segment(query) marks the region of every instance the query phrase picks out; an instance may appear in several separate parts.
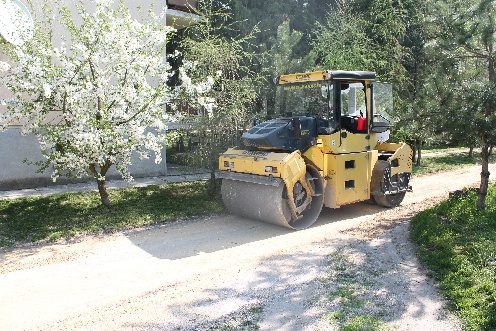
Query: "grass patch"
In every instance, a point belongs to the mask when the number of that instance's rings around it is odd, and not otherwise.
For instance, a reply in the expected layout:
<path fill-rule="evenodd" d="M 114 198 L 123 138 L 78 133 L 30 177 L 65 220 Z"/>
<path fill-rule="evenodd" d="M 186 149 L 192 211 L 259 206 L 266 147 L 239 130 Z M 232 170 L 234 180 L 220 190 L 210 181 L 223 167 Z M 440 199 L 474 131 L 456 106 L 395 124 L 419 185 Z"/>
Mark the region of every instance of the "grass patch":
<path fill-rule="evenodd" d="M 324 282 L 327 289 L 326 302 L 328 303 L 327 312 L 322 317 L 334 328 L 341 331 L 385 331 L 394 329 L 387 325 L 385 319 L 387 307 L 382 297 L 374 295 L 378 288 L 371 278 L 360 266 L 353 263 L 348 256 L 340 251 L 336 251 L 327 258 L 332 270 Z"/>
<path fill-rule="evenodd" d="M 342 331 L 376 331 L 387 330 L 387 328 L 384 323 L 383 323 L 374 316 L 367 314 L 352 318 L 348 323 L 342 327 Z"/>
<path fill-rule="evenodd" d="M 435 173 L 462 167 L 466 166 L 470 166 L 480 164 L 480 156 L 474 152 L 474 156 L 470 157 L 469 156 L 468 152 L 462 152 L 458 153 L 454 153 L 442 155 L 434 156 L 430 156 L 422 157 L 422 163 L 419 167 L 414 164 L 412 172 L 414 175 L 418 175 L 430 173 Z M 489 160 L 491 163 L 496 161 L 496 156 L 492 155 Z"/>
<path fill-rule="evenodd" d="M 468 190 L 463 196 L 449 199 L 431 209 L 421 212 L 412 219 L 410 233 L 411 239 L 418 244 L 419 259 L 433 271 L 433 276 L 441 282 L 441 287 L 446 296 L 452 303 L 451 308 L 459 314 L 468 330 L 496 330 L 496 186 L 492 185 L 489 190 L 486 202 L 488 208 L 484 211 L 477 211 L 476 207 L 477 193 Z"/>
<path fill-rule="evenodd" d="M 194 181 L 196 182 L 171 183 L 138 188 L 112 189 L 108 191 L 113 205 L 109 208 L 102 206 L 98 192 L 57 194 L 45 197 L 33 197 L 8 200 L 0 200 L 0 247 L 8 247 L 16 243 L 23 242 L 54 241 L 63 238 L 67 239 L 79 235 L 110 233 L 138 227 L 170 221 L 185 217 L 203 216 L 226 211 L 218 193 L 216 199 L 210 199 L 208 195 L 210 185 L 205 181 Z"/>
<path fill-rule="evenodd" d="M 243 331 L 251 331 L 260 330 L 260 323 L 262 319 L 262 315 L 264 310 L 263 306 L 259 305 L 248 305 L 243 307 L 238 311 L 225 317 L 218 321 L 215 321 L 213 325 L 206 330 L 211 331 L 230 331 L 234 330 Z"/>
<path fill-rule="evenodd" d="M 454 152 L 462 150 L 467 150 L 470 148 L 461 146 L 455 147 L 435 146 L 427 145 L 423 145 L 422 148 L 422 152 L 432 152 L 430 153 L 439 152 Z M 475 148 L 474 151 L 476 150 Z"/>

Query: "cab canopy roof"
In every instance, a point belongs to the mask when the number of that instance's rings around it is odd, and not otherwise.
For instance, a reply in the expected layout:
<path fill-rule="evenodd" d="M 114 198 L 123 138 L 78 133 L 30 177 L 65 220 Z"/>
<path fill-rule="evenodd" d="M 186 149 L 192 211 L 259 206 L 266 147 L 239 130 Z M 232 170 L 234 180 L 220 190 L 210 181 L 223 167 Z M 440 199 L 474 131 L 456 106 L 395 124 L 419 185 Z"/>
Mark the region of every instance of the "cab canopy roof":
<path fill-rule="evenodd" d="M 302 83 L 315 81 L 328 80 L 373 80 L 376 76 L 375 72 L 367 71 L 354 71 L 332 70 L 328 70 L 324 71 L 310 72 L 284 75 L 278 77 L 275 84 L 281 85 L 295 83 Z"/>

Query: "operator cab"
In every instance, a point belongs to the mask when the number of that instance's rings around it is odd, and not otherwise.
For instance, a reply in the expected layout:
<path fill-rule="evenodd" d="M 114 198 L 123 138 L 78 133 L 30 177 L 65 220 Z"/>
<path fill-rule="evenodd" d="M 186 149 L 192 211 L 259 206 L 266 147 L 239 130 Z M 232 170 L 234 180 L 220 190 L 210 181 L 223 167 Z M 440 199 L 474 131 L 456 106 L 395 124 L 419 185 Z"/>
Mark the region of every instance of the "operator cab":
<path fill-rule="evenodd" d="M 247 149 L 254 150 L 293 151 L 298 150 L 304 152 L 316 143 L 318 135 L 328 135 L 340 132 L 343 139 L 348 133 L 366 136 L 370 133 L 380 134 L 379 142 L 386 141 L 389 136 L 390 119 L 392 112 L 392 88 L 390 84 L 373 82 L 376 73 L 357 71 L 325 71 L 300 74 L 287 75 L 279 77 L 275 100 L 276 107 L 281 115 L 275 119 L 256 125 L 243 134 L 240 141 Z"/>
<path fill-rule="evenodd" d="M 286 75 L 279 77 L 277 81 L 278 87 L 276 94 L 276 107 L 280 114 L 303 114 L 317 118 L 317 134 L 330 134 L 343 130 L 355 134 L 382 133 L 389 130 L 393 116 L 393 107 L 392 84 L 374 82 L 375 72 L 359 71 L 324 71 L 301 74 Z"/>

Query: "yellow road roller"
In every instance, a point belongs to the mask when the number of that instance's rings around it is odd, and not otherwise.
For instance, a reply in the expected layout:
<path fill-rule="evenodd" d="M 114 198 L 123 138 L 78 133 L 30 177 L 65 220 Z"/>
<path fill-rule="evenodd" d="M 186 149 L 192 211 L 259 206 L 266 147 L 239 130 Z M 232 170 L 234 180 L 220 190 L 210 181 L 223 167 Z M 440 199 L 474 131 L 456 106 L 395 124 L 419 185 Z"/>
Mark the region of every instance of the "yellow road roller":
<path fill-rule="evenodd" d="M 323 207 L 335 208 L 352 203 L 369 200 L 385 207 L 395 207 L 401 203 L 406 193 L 412 189 L 409 183 L 412 169 L 412 150 L 406 143 L 389 143 L 389 129 L 394 119 L 392 85 L 375 81 L 376 73 L 367 71 L 351 71 L 329 70 L 285 75 L 276 78 L 277 91 L 274 101 L 281 117 L 261 123 L 257 123 L 242 135 L 240 146 L 229 149 L 219 156 L 219 177 L 223 179 L 221 191 L 224 204 L 232 214 L 272 223 L 293 229 L 305 229 L 316 221 Z"/>

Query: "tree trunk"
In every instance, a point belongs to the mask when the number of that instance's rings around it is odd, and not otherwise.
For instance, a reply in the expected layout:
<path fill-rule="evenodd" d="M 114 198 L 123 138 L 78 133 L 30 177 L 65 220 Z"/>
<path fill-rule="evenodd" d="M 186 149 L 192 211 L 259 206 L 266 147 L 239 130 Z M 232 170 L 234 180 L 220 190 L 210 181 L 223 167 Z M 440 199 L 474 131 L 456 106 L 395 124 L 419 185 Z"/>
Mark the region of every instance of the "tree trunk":
<path fill-rule="evenodd" d="M 98 173 L 96 164 L 90 164 L 89 168 L 91 172 L 95 177 L 97 180 L 98 188 L 101 199 L 102 204 L 107 207 L 111 207 L 111 203 L 106 189 L 106 183 L 105 179 L 97 179 L 100 178 L 105 178 L 105 176 L 107 172 L 112 164 L 109 160 L 106 160 L 105 164 L 104 165 L 100 167 L 100 173 Z"/>
<path fill-rule="evenodd" d="M 478 196 L 477 209 L 480 210 L 484 210 L 486 207 L 486 198 L 488 189 L 490 173 L 488 169 L 489 159 L 489 145 L 486 140 L 481 150 L 481 164 L 482 162 L 481 179 L 480 188 Z"/>
<path fill-rule="evenodd" d="M 264 119 L 267 118 L 268 112 L 268 100 L 267 96 L 264 96 L 263 99 L 263 105 L 262 114 Z"/>
<path fill-rule="evenodd" d="M 411 144 L 411 146 L 413 153 L 413 157 L 412 162 L 416 164 L 416 157 L 417 145 L 416 140 L 413 140 Z"/>
<path fill-rule="evenodd" d="M 469 158 L 471 158 L 473 157 L 473 153 L 474 147 L 471 145 L 469 149 L 469 156 L 468 154 Z"/>
<path fill-rule="evenodd" d="M 420 138 L 418 145 L 417 154 L 418 152 L 417 159 L 417 166 L 420 166 L 421 165 L 422 151 L 422 141 Z"/>
<path fill-rule="evenodd" d="M 111 205 L 110 199 L 109 198 L 108 193 L 106 189 L 106 184 L 105 180 L 97 180 L 99 193 L 101 198 L 102 204 L 107 207 L 110 207 Z"/>
<path fill-rule="evenodd" d="M 214 199 L 217 193 L 217 189 L 215 173 L 218 167 L 218 154 L 214 152 L 217 150 L 220 143 L 220 141 L 215 139 L 215 134 L 216 133 L 212 132 L 212 138 L 210 146 L 210 158 L 209 156 L 210 172 L 211 176 L 210 177 L 210 199 Z M 221 137 L 224 135 L 220 135 Z"/>
<path fill-rule="evenodd" d="M 487 130 L 479 133 L 481 139 L 483 143 L 483 146 L 481 150 L 481 161 L 482 165 L 481 176 L 481 181 L 477 205 L 477 210 L 484 210 L 486 206 L 486 199 L 489 182 L 490 173 L 488 169 L 489 159 L 490 152 L 491 152 L 488 134 Z M 490 82 L 494 84 L 496 76 L 496 64 L 492 56 L 487 56 L 488 64 L 488 78 Z M 485 118 L 487 119 L 493 114 L 494 110 L 494 103 L 492 99 L 490 99 L 485 102 Z M 493 51 L 493 46 L 492 42 L 486 45 L 490 55 Z"/>
<path fill-rule="evenodd" d="M 184 152 L 185 148 L 184 144 L 184 140 L 182 136 L 177 142 L 176 145 L 176 151 L 179 152 Z"/>
<path fill-rule="evenodd" d="M 217 183 L 215 175 L 215 170 L 213 169 L 211 169 L 210 186 L 210 196 L 213 200 L 214 199 L 217 193 Z"/>

